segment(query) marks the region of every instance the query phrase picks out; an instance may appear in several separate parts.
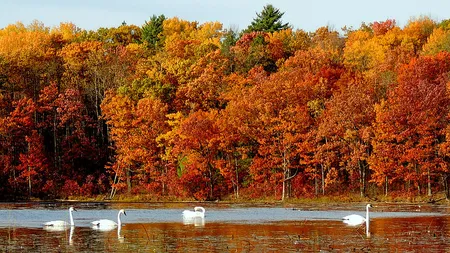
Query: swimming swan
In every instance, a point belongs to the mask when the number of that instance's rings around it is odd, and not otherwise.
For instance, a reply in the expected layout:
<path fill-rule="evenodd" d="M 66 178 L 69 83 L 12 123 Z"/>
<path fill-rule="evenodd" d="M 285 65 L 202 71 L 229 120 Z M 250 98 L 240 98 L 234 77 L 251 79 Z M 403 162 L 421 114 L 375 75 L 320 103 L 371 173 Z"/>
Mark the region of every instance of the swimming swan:
<path fill-rule="evenodd" d="M 73 219 L 72 212 L 72 211 L 76 211 L 76 209 L 72 207 L 70 207 L 69 210 L 70 223 L 67 222 L 62 220 L 52 221 L 51 221 L 44 223 L 44 228 L 51 230 L 53 229 L 51 228 L 57 228 L 54 230 L 58 230 L 58 228 L 67 228 L 70 226 L 75 226 Z"/>
<path fill-rule="evenodd" d="M 102 219 L 91 222 L 92 226 L 93 229 L 104 230 L 109 230 L 115 228 L 116 226 L 120 227 L 121 225 L 121 220 L 120 215 L 122 214 L 126 215 L 126 213 L 124 209 L 122 209 L 118 212 L 117 219 L 118 219 L 118 223 L 115 222 L 111 220 L 106 219 Z"/>
<path fill-rule="evenodd" d="M 202 207 L 196 207 L 195 206 L 194 211 L 188 210 L 184 210 L 182 213 L 183 217 L 186 218 L 196 218 L 196 217 L 200 218 L 204 218 L 205 214 L 205 209 Z"/>
<path fill-rule="evenodd" d="M 355 226 L 363 224 L 365 221 L 368 228 L 369 222 L 369 208 L 373 207 L 372 206 L 371 204 L 367 204 L 366 207 L 366 217 L 360 216 L 362 215 L 353 214 L 343 217 L 343 222 L 351 226 Z"/>

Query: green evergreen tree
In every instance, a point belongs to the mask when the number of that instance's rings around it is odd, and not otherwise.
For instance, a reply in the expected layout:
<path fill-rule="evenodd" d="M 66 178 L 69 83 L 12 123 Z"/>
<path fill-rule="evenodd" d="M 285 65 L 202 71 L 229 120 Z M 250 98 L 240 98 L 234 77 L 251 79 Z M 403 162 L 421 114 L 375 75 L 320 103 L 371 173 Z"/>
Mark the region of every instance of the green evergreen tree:
<path fill-rule="evenodd" d="M 163 31 L 163 23 L 165 19 L 166 19 L 164 15 L 157 16 L 153 15 L 150 19 L 150 21 L 145 23 L 142 27 L 142 41 L 146 41 L 150 47 L 154 47 L 155 48 L 159 46 L 161 42 L 161 38 L 160 35 Z"/>
<path fill-rule="evenodd" d="M 269 4 L 262 9 L 261 13 L 257 13 L 257 17 L 253 19 L 252 23 L 247 28 L 244 32 L 247 33 L 255 31 L 269 32 L 273 32 L 290 28 L 289 23 L 283 23 L 281 19 L 285 12 L 279 12 L 281 11 L 273 6 L 274 5 Z"/>

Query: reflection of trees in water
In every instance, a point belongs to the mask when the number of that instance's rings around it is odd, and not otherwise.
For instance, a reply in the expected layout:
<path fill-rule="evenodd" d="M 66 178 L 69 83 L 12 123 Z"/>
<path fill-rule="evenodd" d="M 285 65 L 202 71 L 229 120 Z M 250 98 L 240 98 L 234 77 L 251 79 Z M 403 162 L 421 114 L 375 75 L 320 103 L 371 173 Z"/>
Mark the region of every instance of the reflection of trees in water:
<path fill-rule="evenodd" d="M 201 227 L 194 224 L 185 224 L 181 218 L 178 222 L 144 223 L 131 223 L 111 231 L 95 231 L 88 227 L 77 227 L 73 230 L 55 231 L 51 232 L 40 228 L 10 228 L 0 227 L 0 244 L 3 250 L 11 252 L 20 251 L 48 252 L 57 250 L 61 252 L 128 252 L 132 251 L 159 252 L 197 251 L 202 252 L 288 252 L 347 251 L 401 251 L 421 251 L 425 249 L 436 252 L 447 252 L 450 244 L 447 238 L 450 236 L 450 217 L 444 216 L 435 216 L 431 217 L 391 218 L 374 217 L 371 221 L 371 237 L 367 238 L 363 227 L 349 227 L 338 220 L 314 220 L 281 221 L 258 224 L 247 223 L 207 222 Z"/>

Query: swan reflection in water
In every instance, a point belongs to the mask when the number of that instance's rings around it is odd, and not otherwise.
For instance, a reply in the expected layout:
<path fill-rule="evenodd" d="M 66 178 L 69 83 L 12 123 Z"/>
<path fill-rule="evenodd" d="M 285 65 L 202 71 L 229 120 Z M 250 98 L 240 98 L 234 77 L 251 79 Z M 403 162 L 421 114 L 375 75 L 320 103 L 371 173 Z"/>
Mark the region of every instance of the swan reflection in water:
<path fill-rule="evenodd" d="M 124 243 L 125 239 L 125 237 L 123 236 L 121 236 L 121 227 L 118 227 L 117 232 L 117 236 L 118 240 L 120 243 Z"/>
<path fill-rule="evenodd" d="M 121 235 L 122 222 L 121 219 L 121 214 L 124 214 L 126 217 L 126 213 L 124 209 L 122 209 L 118 212 L 117 219 L 117 223 L 111 220 L 103 219 L 98 220 L 91 222 L 92 228 L 93 230 L 102 231 L 104 232 L 111 231 L 117 228 L 117 237 L 119 242 L 122 243 L 125 241 L 125 237 Z"/>
<path fill-rule="evenodd" d="M 59 226 L 53 227 L 49 226 L 45 226 L 44 229 L 45 230 L 49 232 L 63 232 L 69 229 L 68 227 L 64 226 Z M 75 226 L 70 226 L 69 237 L 68 239 L 69 245 L 73 245 L 73 237 Z"/>
<path fill-rule="evenodd" d="M 113 227 L 115 226 L 107 227 L 100 228 L 92 226 L 93 230 L 101 232 L 108 232 L 112 231 L 117 228 L 117 238 L 120 243 L 124 243 L 125 242 L 125 238 L 121 233 L 122 226 Z"/>
<path fill-rule="evenodd" d="M 205 218 L 201 217 L 187 217 L 183 216 L 183 224 L 186 225 L 194 225 L 196 227 L 204 227 L 205 225 Z"/>

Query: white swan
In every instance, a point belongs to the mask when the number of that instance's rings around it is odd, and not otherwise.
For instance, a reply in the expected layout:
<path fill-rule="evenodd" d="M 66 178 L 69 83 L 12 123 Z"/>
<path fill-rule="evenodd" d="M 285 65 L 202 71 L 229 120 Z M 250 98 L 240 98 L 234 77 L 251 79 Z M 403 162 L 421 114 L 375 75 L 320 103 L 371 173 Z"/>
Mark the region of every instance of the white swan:
<path fill-rule="evenodd" d="M 360 225 L 364 223 L 365 221 L 368 225 L 369 221 L 369 208 L 373 207 L 372 206 L 371 204 L 367 204 L 366 207 L 366 217 L 360 216 L 362 215 L 353 214 L 343 217 L 343 222 L 349 225 L 354 226 Z"/>
<path fill-rule="evenodd" d="M 194 211 L 188 210 L 184 210 L 182 213 L 183 217 L 186 218 L 204 218 L 205 214 L 205 209 L 202 207 L 196 207 L 195 206 Z"/>
<path fill-rule="evenodd" d="M 69 210 L 70 223 L 67 222 L 62 220 L 51 221 L 44 223 L 44 228 L 48 230 L 59 231 L 66 229 L 64 228 L 68 228 L 71 226 L 75 226 L 73 219 L 72 212 L 75 211 L 76 211 L 76 209 L 72 207 L 70 207 Z"/>
<path fill-rule="evenodd" d="M 119 228 L 121 225 L 121 220 L 120 215 L 122 214 L 126 215 L 126 213 L 124 209 L 121 209 L 118 213 L 117 217 L 118 221 L 117 223 L 111 220 L 106 219 L 102 219 L 91 222 L 92 226 L 93 229 L 102 230 L 111 230 L 118 226 Z"/>

